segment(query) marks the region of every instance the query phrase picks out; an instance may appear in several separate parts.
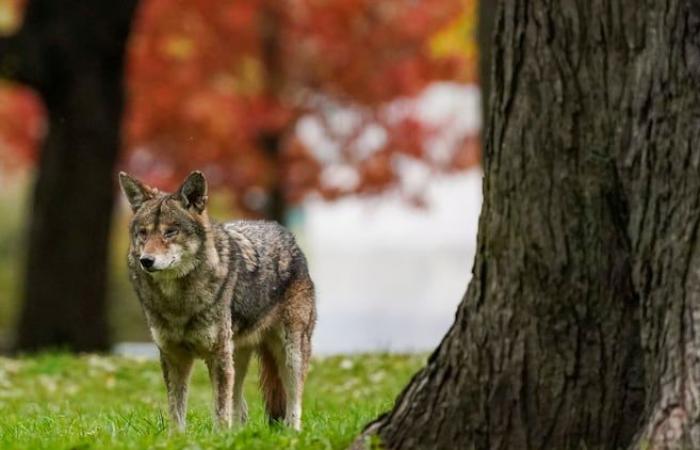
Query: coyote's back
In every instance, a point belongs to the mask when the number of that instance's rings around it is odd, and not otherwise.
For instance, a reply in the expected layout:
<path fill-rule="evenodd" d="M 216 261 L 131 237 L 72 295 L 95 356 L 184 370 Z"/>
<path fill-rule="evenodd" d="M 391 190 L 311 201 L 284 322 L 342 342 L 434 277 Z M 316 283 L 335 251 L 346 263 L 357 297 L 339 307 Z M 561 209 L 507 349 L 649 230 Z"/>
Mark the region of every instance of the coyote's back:
<path fill-rule="evenodd" d="M 306 258 L 297 245 L 293 235 L 286 229 L 275 222 L 261 221 L 236 221 L 223 224 L 223 228 L 233 242 L 232 247 L 237 248 L 238 252 L 231 255 L 231 259 L 243 261 L 230 275 L 237 277 L 232 304 L 234 332 L 237 336 L 245 336 L 256 330 L 268 313 L 281 304 L 296 301 L 289 296 L 293 290 L 303 287 L 308 291 L 313 292 L 313 284 L 309 276 Z M 311 304 L 303 309 L 313 311 L 313 295 L 304 298 L 304 302 Z M 304 305 L 285 305 L 299 307 Z"/>

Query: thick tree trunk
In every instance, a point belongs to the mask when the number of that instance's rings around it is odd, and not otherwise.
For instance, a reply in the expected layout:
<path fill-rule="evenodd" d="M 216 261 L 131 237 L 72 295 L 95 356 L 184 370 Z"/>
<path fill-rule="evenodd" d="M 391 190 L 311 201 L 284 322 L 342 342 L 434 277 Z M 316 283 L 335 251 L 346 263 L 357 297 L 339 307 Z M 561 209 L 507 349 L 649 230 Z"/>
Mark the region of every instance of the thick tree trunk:
<path fill-rule="evenodd" d="M 368 426 L 363 438 L 377 434 L 387 448 L 399 449 L 664 449 L 700 448 L 700 338 L 694 327 L 700 324 L 700 239 L 700 146 L 700 0 L 662 0 L 643 2 L 628 0 L 501 0 L 497 17 L 490 119 L 485 156 L 484 198 L 473 277 L 453 326 L 431 358 L 398 398 L 393 410 Z"/>
<path fill-rule="evenodd" d="M 25 297 L 18 330 L 17 349 L 25 352 L 50 347 L 63 347 L 78 351 L 105 350 L 109 343 L 105 306 L 106 290 L 108 235 L 114 199 L 113 171 L 118 150 L 123 96 L 123 66 L 125 46 L 136 0 L 105 1 L 101 2 L 82 1 L 30 0 L 18 45 L 13 44 L 13 57 L 21 59 L 16 68 L 10 64 L 9 75 L 18 74 L 21 80 L 29 82 L 41 95 L 48 111 L 49 133 L 42 149 L 29 226 L 29 245 L 25 283 Z"/>
<path fill-rule="evenodd" d="M 646 23 L 644 52 L 636 65 L 634 96 L 630 111 L 634 118 L 633 126 L 623 146 L 619 148 L 618 165 L 621 169 L 631 214 L 628 226 L 631 247 L 634 252 L 633 277 L 642 302 L 642 341 L 646 371 L 647 396 L 644 421 L 633 447 L 654 450 L 700 448 L 700 332 L 700 252 L 698 232 L 700 225 L 700 24 L 700 0 L 665 0 L 650 3 L 642 13 Z"/>

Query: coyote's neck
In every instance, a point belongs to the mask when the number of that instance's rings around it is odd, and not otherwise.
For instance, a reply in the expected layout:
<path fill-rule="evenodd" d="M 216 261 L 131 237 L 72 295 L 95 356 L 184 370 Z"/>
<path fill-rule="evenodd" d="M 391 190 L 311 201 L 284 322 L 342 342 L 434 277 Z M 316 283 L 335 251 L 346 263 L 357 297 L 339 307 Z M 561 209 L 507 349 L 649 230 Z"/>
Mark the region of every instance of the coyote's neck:
<path fill-rule="evenodd" d="M 226 275 L 226 269 L 225 264 L 221 264 L 222 256 L 217 249 L 217 242 L 218 234 L 216 228 L 206 219 L 205 231 L 206 238 L 204 242 L 204 256 L 207 266 L 216 273 L 217 278 L 224 278 Z M 222 244 L 218 245 L 223 249 Z M 229 251 L 226 246 L 226 251 Z"/>

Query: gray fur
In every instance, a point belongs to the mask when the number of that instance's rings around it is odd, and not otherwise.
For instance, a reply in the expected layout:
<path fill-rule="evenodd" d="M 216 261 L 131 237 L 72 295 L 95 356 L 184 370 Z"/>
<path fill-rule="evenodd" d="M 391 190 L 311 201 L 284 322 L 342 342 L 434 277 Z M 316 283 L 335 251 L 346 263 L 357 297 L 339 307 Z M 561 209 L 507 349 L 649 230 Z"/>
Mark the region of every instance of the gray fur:
<path fill-rule="evenodd" d="M 218 223 L 209 220 L 206 212 L 207 190 L 204 176 L 197 171 L 189 177 L 175 194 L 162 193 L 124 175 L 119 178 L 135 212 L 130 225 L 131 243 L 128 259 L 130 278 L 141 302 L 151 333 L 159 349 L 173 423 L 180 429 L 184 429 L 188 378 L 194 357 L 204 359 L 209 369 L 215 400 L 214 411 L 219 425 L 227 427 L 233 418 L 242 423 L 247 415 L 241 390 L 234 382 L 242 383 L 249 356 L 252 352 L 263 351 L 274 356 L 274 364 L 264 366 L 266 380 L 261 379 L 270 416 L 274 417 L 272 403 L 286 401 L 285 422 L 296 429 L 300 428 L 301 394 L 310 355 L 310 341 L 316 316 L 313 284 L 308 272 L 307 263 L 292 234 L 277 223 L 261 221 L 241 221 Z M 153 267 L 146 269 L 141 261 L 145 256 L 154 260 Z M 282 386 L 271 386 L 266 379 L 277 379 Z M 234 378 L 236 366 L 244 372 Z M 234 362 L 234 354 L 243 360 Z"/>

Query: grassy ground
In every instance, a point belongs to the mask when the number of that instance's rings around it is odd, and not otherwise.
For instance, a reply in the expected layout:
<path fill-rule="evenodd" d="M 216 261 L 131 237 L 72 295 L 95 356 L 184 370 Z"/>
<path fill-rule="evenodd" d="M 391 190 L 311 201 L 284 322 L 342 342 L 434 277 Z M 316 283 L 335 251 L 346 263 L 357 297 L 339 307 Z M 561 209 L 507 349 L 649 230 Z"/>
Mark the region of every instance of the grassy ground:
<path fill-rule="evenodd" d="M 260 397 L 257 391 L 257 367 L 253 367 L 246 380 L 246 395 L 251 417 L 248 424 L 240 430 L 221 432 L 213 431 L 210 413 L 210 390 L 205 368 L 199 362 L 193 375 L 187 434 L 169 436 L 164 388 L 156 361 L 88 355 L 79 357 L 60 354 L 48 354 L 32 358 L 0 359 L 0 449 L 202 449 L 217 448 L 240 449 L 328 449 L 345 448 L 368 421 L 389 408 L 398 392 L 425 360 L 423 356 L 370 355 L 316 359 L 312 364 L 305 393 L 304 428 L 300 434 L 278 427 L 269 427 L 264 419 Z"/>

